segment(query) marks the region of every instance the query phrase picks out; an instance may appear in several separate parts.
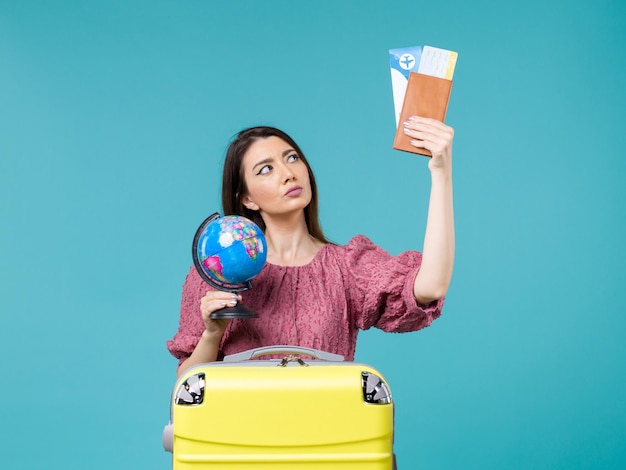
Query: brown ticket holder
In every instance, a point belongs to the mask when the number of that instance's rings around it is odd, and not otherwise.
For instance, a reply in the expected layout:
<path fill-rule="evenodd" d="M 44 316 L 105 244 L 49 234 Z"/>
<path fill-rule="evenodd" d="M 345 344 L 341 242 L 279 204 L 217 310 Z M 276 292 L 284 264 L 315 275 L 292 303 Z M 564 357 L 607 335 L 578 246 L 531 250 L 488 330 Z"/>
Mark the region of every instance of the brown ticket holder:
<path fill-rule="evenodd" d="M 445 117 L 451 92 L 452 85 L 452 81 L 447 79 L 411 72 L 409 77 L 402 109 L 400 115 L 398 127 L 395 136 L 393 147 L 395 149 L 431 157 L 432 155 L 429 150 L 415 147 L 410 144 L 411 137 L 404 133 L 404 127 L 403 123 L 408 120 L 411 116 L 418 116 L 436 119 L 443 122 Z"/>

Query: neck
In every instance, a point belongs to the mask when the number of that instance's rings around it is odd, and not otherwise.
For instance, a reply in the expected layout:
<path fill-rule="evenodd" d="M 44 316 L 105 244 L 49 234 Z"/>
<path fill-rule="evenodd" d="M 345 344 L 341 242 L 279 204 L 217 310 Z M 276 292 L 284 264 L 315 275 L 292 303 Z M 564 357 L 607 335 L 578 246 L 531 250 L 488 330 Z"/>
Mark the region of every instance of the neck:
<path fill-rule="evenodd" d="M 282 218 L 278 220 L 264 215 L 264 221 L 266 225 L 265 236 L 268 247 L 268 253 L 267 260 L 272 264 L 287 266 L 296 266 L 308 264 L 323 245 L 309 234 L 303 214 L 296 219 Z"/>

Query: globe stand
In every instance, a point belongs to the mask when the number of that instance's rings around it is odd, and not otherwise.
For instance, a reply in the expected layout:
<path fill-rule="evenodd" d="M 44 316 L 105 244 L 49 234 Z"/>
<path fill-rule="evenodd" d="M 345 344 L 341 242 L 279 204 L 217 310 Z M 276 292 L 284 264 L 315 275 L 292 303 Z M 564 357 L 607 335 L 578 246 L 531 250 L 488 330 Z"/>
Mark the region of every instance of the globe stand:
<path fill-rule="evenodd" d="M 220 319 L 228 319 L 239 318 L 243 319 L 250 318 L 258 318 L 259 314 L 242 304 L 238 304 L 237 306 L 233 307 L 226 307 L 214 312 L 210 316 L 210 318 L 215 320 Z"/>
<path fill-rule="evenodd" d="M 202 279 L 217 290 L 235 293 L 246 291 L 252 287 L 250 280 L 236 284 L 230 284 L 219 281 L 211 276 L 204 266 L 200 257 L 201 246 L 202 240 L 205 235 L 210 224 L 221 218 L 220 213 L 214 213 L 206 219 L 205 219 L 196 232 L 192 245 L 192 256 L 195 268 Z M 238 318 L 243 319 L 258 318 L 258 313 L 243 304 L 239 303 L 235 306 L 231 307 L 226 307 L 214 312 L 210 316 L 211 319 L 231 319 Z M 259 228 L 258 232 L 262 237 L 262 233 Z"/>

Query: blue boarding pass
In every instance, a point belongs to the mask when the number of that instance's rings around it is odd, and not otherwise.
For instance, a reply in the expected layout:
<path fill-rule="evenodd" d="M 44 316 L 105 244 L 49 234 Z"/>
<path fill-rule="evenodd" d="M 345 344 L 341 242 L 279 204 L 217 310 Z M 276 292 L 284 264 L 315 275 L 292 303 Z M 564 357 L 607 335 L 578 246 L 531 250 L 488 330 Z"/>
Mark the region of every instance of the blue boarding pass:
<path fill-rule="evenodd" d="M 415 46 L 411 47 L 389 49 L 390 64 L 396 126 L 397 127 L 404 100 L 409 74 L 413 72 L 429 75 L 449 80 L 452 80 L 457 59 L 459 53 L 430 46 Z"/>

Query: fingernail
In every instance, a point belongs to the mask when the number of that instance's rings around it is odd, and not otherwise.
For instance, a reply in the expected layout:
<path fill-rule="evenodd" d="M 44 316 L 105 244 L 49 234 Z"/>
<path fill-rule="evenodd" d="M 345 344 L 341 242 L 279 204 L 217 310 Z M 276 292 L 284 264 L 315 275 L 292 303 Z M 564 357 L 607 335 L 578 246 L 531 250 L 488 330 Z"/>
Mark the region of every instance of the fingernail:
<path fill-rule="evenodd" d="M 409 121 L 413 121 L 417 119 L 417 117 L 415 116 L 411 116 L 409 119 Z"/>
<path fill-rule="evenodd" d="M 233 306 L 234 306 L 238 303 L 237 302 L 236 300 L 232 300 L 228 302 L 228 305 Z"/>
<path fill-rule="evenodd" d="M 410 122 L 406 121 L 402 124 L 406 127 L 408 127 L 410 124 Z"/>
<path fill-rule="evenodd" d="M 408 134 L 410 131 L 408 128 L 405 128 L 404 131 L 404 133 Z"/>

